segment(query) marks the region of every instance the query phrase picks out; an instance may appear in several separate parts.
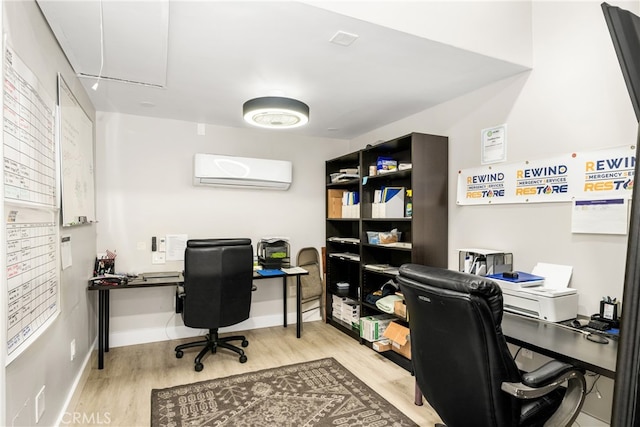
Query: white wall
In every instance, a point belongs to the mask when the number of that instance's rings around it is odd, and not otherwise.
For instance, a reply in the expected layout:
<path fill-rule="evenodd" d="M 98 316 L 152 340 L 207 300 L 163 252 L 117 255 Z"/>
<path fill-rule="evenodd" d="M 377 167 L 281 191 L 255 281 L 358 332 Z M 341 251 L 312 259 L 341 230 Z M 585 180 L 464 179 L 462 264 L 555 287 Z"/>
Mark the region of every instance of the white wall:
<path fill-rule="evenodd" d="M 117 271 L 135 272 L 183 270 L 183 261 L 172 261 L 162 265 L 151 264 L 151 237 L 169 234 L 186 234 L 191 238 L 246 237 L 253 239 L 254 251 L 260 238 L 270 236 L 287 236 L 290 240 L 293 262 L 300 247 L 312 246 L 320 249 L 324 244 L 325 203 L 324 198 L 324 161 L 348 152 L 348 141 L 302 137 L 293 133 L 205 126 L 206 136 L 198 136 L 196 123 L 108 113 L 98 113 L 96 165 L 97 187 L 97 251 L 117 250 Z M 180 316 L 174 313 L 172 288 L 111 292 L 111 345 L 116 346 L 194 335 L 200 332 L 184 328 Z M 292 161 L 293 165 L 293 182 L 288 191 L 241 189 L 193 186 L 193 157 L 196 152 Z M 281 279 L 257 280 L 258 290 L 254 293 L 250 319 L 228 330 L 264 327 L 282 324 L 282 294 Z M 287 303 L 291 322 L 295 319 L 295 300 L 290 298 Z M 294 288 L 289 290 L 289 295 L 296 295 Z"/>
<path fill-rule="evenodd" d="M 0 409 L 0 425 L 35 426 L 35 395 L 45 385 L 45 412 L 37 425 L 54 425 L 60 417 L 68 396 L 72 392 L 92 349 L 96 334 L 95 307 L 93 295 L 87 295 L 86 286 L 91 273 L 96 242 L 94 225 L 61 230 L 61 234 L 71 236 L 73 266 L 61 274 L 61 313 L 44 333 L 15 360 L 5 368 L 4 355 L 1 364 L 6 383 L 6 404 L 3 398 L 4 411 Z M 69 86 L 92 119 L 96 115 L 82 87 L 50 31 L 34 1 L 3 1 L 2 5 L 3 11 L 3 31 L 8 43 L 25 64 L 32 70 L 39 80 L 41 87 L 52 99 L 56 100 L 57 72 L 61 73 Z M 70 362 L 70 342 L 76 340 L 76 358 Z M 0 310 L 3 320 L 2 324 L 6 326 L 6 303 L 1 303 Z M 0 300 L 4 301 L 7 289 L 3 288 Z M 6 330 L 3 325 L 3 335 L 6 339 Z"/>
<path fill-rule="evenodd" d="M 570 233 L 571 203 L 555 203 L 472 206 L 456 206 L 457 170 L 480 166 L 480 129 L 506 123 L 508 127 L 508 162 L 515 162 L 548 157 L 577 150 L 592 150 L 636 143 L 637 124 L 599 2 L 533 2 L 533 70 L 495 84 L 354 139 L 351 149 L 357 149 L 377 140 L 384 140 L 413 131 L 445 135 L 449 137 L 450 156 L 449 171 L 449 268 L 458 268 L 457 247 L 489 247 L 513 252 L 515 270 L 528 271 L 539 261 L 574 266 L 572 285 L 579 290 L 579 314 L 590 315 L 598 311 L 602 295 L 622 298 L 627 236 L 575 234 Z M 599 383 L 603 399 L 589 397 L 585 410 L 602 419 L 609 420 L 612 394 L 611 381 L 602 378 Z M 638 14 L 639 2 L 611 2 Z"/>

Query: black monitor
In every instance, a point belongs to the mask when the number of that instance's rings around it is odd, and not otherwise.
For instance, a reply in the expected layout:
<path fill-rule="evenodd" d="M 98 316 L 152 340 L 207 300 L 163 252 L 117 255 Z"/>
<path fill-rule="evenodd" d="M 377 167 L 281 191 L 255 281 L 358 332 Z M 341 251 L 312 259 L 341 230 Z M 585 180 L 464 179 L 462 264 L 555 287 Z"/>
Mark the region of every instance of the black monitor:
<path fill-rule="evenodd" d="M 640 122 L 640 17 L 628 11 L 602 2 L 602 7 L 605 18 L 628 90 L 636 116 L 636 120 Z"/>

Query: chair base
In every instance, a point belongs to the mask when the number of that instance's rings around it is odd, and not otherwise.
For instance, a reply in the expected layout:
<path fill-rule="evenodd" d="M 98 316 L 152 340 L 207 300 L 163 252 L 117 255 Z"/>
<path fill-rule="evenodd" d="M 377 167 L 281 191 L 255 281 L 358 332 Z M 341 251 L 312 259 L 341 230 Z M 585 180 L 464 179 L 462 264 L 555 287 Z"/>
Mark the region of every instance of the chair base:
<path fill-rule="evenodd" d="M 209 333 L 206 335 L 204 340 L 179 345 L 175 347 L 176 358 L 182 358 L 184 354 L 183 350 L 188 348 L 204 346 L 204 348 L 199 352 L 194 361 L 194 369 L 198 372 L 203 370 L 202 358 L 210 351 L 212 353 L 216 353 L 219 347 L 227 349 L 236 352 L 239 356 L 240 363 L 245 363 L 247 358 L 243 350 L 229 343 L 229 341 L 233 341 L 240 340 L 242 347 L 247 347 L 249 343 L 244 336 L 239 335 L 226 337 L 219 337 L 218 333 L 218 329 L 209 329 Z"/>

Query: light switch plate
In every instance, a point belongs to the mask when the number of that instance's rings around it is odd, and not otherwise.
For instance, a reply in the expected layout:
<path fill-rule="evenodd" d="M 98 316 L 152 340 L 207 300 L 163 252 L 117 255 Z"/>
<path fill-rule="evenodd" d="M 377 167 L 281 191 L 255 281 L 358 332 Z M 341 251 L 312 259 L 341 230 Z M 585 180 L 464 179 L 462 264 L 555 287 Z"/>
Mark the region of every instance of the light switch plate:
<path fill-rule="evenodd" d="M 166 254 L 163 252 L 152 252 L 152 264 L 165 264 L 166 260 Z"/>

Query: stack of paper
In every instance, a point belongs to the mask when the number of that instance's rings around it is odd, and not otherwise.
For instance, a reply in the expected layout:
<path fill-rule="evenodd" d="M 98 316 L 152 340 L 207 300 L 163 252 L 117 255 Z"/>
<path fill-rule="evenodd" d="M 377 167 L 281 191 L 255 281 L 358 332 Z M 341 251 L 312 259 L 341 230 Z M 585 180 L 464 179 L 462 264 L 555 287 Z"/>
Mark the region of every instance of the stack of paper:
<path fill-rule="evenodd" d="M 541 295 L 555 297 L 565 295 L 570 295 L 578 292 L 577 290 L 569 287 L 570 280 L 572 275 L 572 266 L 568 266 L 544 263 L 537 263 L 533 270 L 533 274 L 544 275 L 545 279 L 543 285 L 538 287 L 523 289 L 526 292 Z"/>

